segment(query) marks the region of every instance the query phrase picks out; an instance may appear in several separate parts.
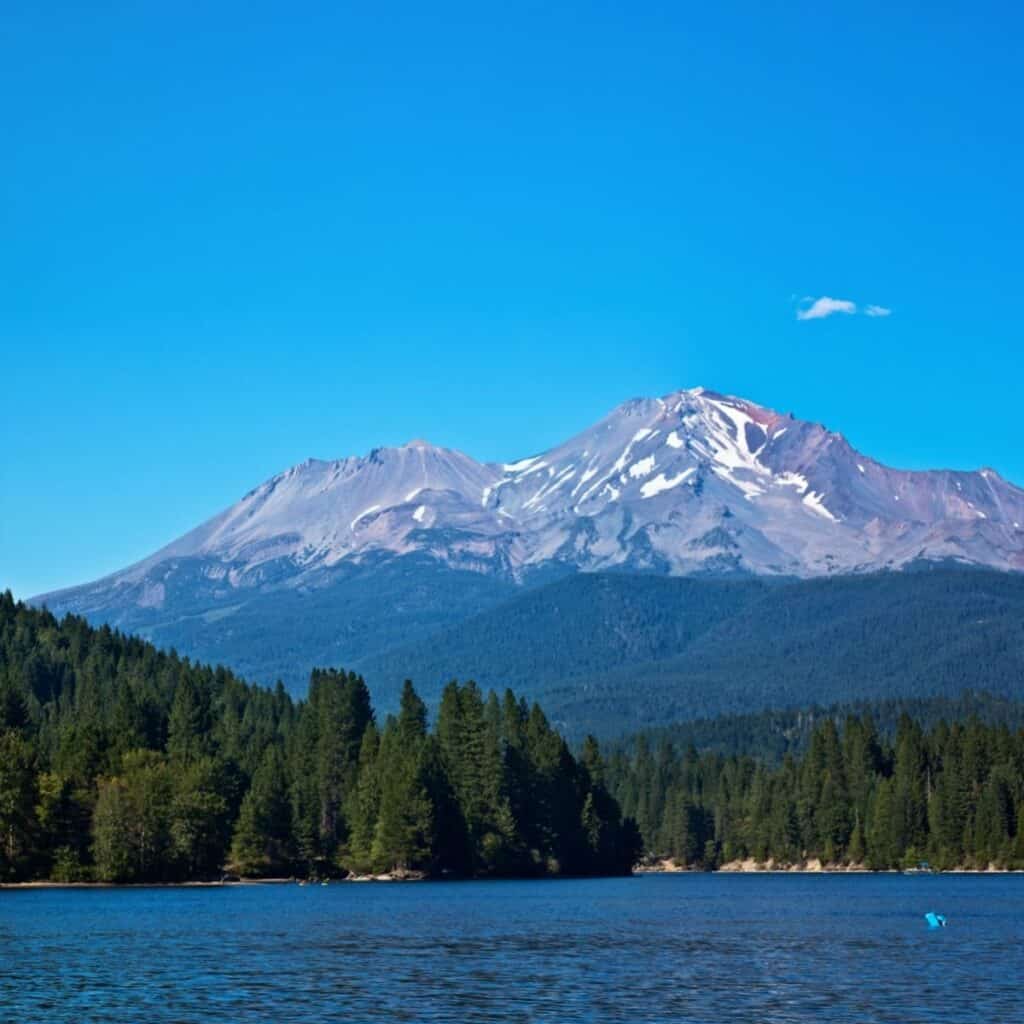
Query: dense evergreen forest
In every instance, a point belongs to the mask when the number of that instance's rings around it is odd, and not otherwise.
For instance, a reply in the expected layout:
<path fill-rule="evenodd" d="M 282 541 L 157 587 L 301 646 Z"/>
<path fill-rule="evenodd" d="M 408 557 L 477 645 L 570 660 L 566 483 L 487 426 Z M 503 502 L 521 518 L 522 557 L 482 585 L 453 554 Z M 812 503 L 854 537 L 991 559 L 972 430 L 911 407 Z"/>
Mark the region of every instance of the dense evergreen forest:
<path fill-rule="evenodd" d="M 541 702 L 556 727 L 574 743 L 588 733 L 611 740 L 668 722 L 777 709 L 903 698 L 956 697 L 969 688 L 1011 699 L 1024 699 L 1024 574 L 962 568 L 934 567 L 908 571 L 789 581 L 743 578 L 729 580 L 616 573 L 580 574 L 531 590 L 437 634 L 360 660 L 355 665 L 384 704 L 396 698 L 405 675 L 413 677 L 431 706 L 442 684 L 454 675 L 474 677 L 482 686 L 511 688 Z"/>
<path fill-rule="evenodd" d="M 670 857 L 690 867 L 712 869 L 730 861 L 748 859 L 794 865 L 816 857 L 824 863 L 865 865 L 875 869 L 903 868 L 927 859 L 936 868 L 999 866 L 1024 870 L 1024 731 L 1011 732 L 1005 724 L 988 726 L 975 717 L 964 723 L 940 723 L 927 731 L 904 713 L 890 742 L 882 737 L 870 716 L 849 716 L 840 730 L 828 715 L 814 730 L 802 756 L 787 755 L 773 768 L 751 757 L 680 749 L 664 736 L 655 750 L 644 736 L 608 758 L 607 782 L 626 814 L 636 816 L 649 857 Z"/>
<path fill-rule="evenodd" d="M 651 749 L 658 749 L 668 742 L 677 750 L 684 750 L 691 745 L 703 752 L 750 756 L 768 766 L 779 765 L 786 755 L 799 756 L 806 751 L 816 730 L 829 718 L 839 728 L 851 716 L 869 716 L 882 740 L 893 741 L 902 718 L 908 716 L 925 729 L 931 729 L 943 722 L 963 722 L 973 718 L 984 724 L 1005 726 L 1012 730 L 1024 729 L 1024 702 L 999 697 L 988 693 L 966 690 L 954 697 L 902 698 L 769 710 L 676 722 L 639 732 L 608 746 L 606 753 L 621 750 L 632 754 L 642 740 Z"/>
<path fill-rule="evenodd" d="M 406 682 L 395 714 L 378 723 L 361 676 L 334 670 L 313 671 L 306 700 L 296 701 L 284 691 L 247 685 L 225 669 L 200 666 L 135 638 L 21 605 L 0 594 L 0 880 L 167 881 L 218 878 L 224 870 L 252 876 L 322 876 L 403 871 L 462 877 L 626 873 L 642 852 L 704 869 L 745 858 L 791 864 L 814 858 L 890 869 L 927 859 L 934 865 L 1024 867 L 1024 739 L 1021 705 L 988 694 L 741 715 L 660 728 L 619 744 L 605 764 L 595 741 L 586 739 L 575 757 L 536 704 L 451 682 L 443 691 L 432 730 L 424 703 Z"/>
<path fill-rule="evenodd" d="M 444 691 L 433 730 L 428 730 L 426 708 L 409 683 L 402 690 L 398 713 L 378 724 L 362 677 L 336 670 L 313 671 L 307 699 L 296 702 L 280 686 L 272 690 L 247 685 L 224 669 L 201 666 L 105 627 L 93 629 L 82 618 L 53 616 L 15 602 L 9 592 L 0 596 L 0 881 L 37 879 L 136 882 L 219 878 L 224 869 L 252 876 L 329 876 L 395 870 L 461 877 L 628 873 L 640 853 L 640 835 L 608 792 L 598 745 L 589 741 L 575 758 L 536 705 L 451 682 Z"/>

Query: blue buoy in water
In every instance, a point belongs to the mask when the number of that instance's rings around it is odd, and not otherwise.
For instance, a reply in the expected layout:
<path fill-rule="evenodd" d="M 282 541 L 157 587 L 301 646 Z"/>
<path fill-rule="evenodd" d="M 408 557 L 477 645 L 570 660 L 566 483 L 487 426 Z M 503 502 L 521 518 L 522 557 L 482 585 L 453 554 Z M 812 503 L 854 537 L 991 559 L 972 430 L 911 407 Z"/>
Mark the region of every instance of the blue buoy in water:
<path fill-rule="evenodd" d="M 945 916 L 934 912 L 927 912 L 924 916 L 930 928 L 938 928 L 946 926 L 947 920 Z"/>

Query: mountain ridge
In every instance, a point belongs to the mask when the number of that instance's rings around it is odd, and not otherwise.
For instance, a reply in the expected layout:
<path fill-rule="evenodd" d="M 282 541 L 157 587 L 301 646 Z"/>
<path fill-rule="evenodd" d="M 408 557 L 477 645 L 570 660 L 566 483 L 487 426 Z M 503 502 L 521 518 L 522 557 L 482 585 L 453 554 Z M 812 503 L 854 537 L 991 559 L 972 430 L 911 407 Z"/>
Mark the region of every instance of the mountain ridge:
<path fill-rule="evenodd" d="M 296 576 L 374 551 L 397 555 L 423 551 L 445 564 L 514 576 L 531 566 L 559 560 L 586 572 L 622 564 L 682 575 L 708 567 L 766 574 L 809 576 L 841 571 L 867 571 L 926 558 L 954 558 L 999 568 L 1024 569 L 1024 492 L 987 467 L 976 471 L 892 469 L 856 451 L 841 434 L 735 397 L 695 387 L 658 398 L 635 398 L 623 403 L 596 424 L 548 451 L 507 463 L 481 463 L 462 453 L 418 440 L 336 460 L 306 459 L 250 490 L 242 499 L 141 561 L 90 584 L 38 596 L 40 601 L 113 581 L 135 583 L 164 561 L 191 556 L 209 557 L 232 587 L 279 558 L 289 559 Z M 140 603 L 160 603 L 160 582 L 153 579 Z"/>
<path fill-rule="evenodd" d="M 262 680 L 270 673 L 306 678 L 311 663 L 349 664 L 492 607 L 514 592 L 577 573 L 636 573 L 668 576 L 814 578 L 949 563 L 1011 571 L 1024 570 L 1024 491 L 989 470 L 895 470 L 858 452 L 840 433 L 737 397 L 695 387 L 658 398 L 632 398 L 560 445 L 509 463 L 478 462 L 462 452 L 417 440 L 335 460 L 308 459 L 269 478 L 228 507 L 146 558 L 100 580 L 33 598 L 58 613 L 75 612 L 215 661 L 240 651 L 233 665 Z"/>

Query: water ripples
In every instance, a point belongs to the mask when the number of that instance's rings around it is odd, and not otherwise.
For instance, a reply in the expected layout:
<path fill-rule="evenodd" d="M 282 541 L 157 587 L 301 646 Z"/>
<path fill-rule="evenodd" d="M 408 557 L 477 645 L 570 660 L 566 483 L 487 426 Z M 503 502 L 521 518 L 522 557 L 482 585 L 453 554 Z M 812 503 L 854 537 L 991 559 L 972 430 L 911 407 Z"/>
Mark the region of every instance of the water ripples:
<path fill-rule="evenodd" d="M 20 1023 L 101 1021 L 122 1024 L 207 1021 L 340 1022 L 652 1022 L 779 1024 L 812 1021 L 890 1024 L 1024 1021 L 1021 903 L 1024 877 L 748 876 L 677 875 L 615 880 L 478 883 L 236 887 L 209 889 L 43 890 L 0 892 L 0 1020 Z M 950 928 L 929 933 L 921 915 L 934 907 L 950 916 Z"/>

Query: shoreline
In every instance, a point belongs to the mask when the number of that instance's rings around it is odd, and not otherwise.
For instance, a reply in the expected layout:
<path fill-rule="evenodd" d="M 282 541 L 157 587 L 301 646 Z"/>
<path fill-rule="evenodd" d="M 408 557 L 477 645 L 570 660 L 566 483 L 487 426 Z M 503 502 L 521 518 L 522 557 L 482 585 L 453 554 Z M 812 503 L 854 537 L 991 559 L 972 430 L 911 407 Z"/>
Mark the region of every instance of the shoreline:
<path fill-rule="evenodd" d="M 0 882 L 0 889 L 141 889 L 158 888 L 217 888 L 278 885 L 294 885 L 316 887 L 346 883 L 386 883 L 431 881 L 428 877 L 412 873 L 407 874 L 353 875 L 343 878 L 334 878 L 323 880 L 313 880 L 294 877 L 282 878 L 239 878 L 221 881 L 135 882 L 59 882 L 47 880 L 36 880 L 20 882 Z"/>
<path fill-rule="evenodd" d="M 218 888 L 234 886 L 253 886 L 295 884 L 300 880 L 291 878 L 273 878 L 261 879 L 253 878 L 227 881 L 140 882 L 132 883 L 106 882 L 59 882 L 47 880 L 37 880 L 21 882 L 0 882 L 0 890 L 9 889 L 120 889 L 143 888 Z"/>
<path fill-rule="evenodd" d="M 750 861 L 732 861 L 710 871 L 676 865 L 668 860 L 655 865 L 637 866 L 631 876 L 584 876 L 613 878 L 671 874 L 772 875 L 979 875 L 1005 875 L 1024 874 L 1024 869 L 974 868 L 961 867 L 927 872 L 905 872 L 898 869 L 872 869 L 862 865 L 823 865 L 816 861 L 790 866 L 763 864 Z M 103 889 L 155 889 L 255 887 L 282 885 L 317 887 L 341 884 L 449 881 L 452 879 L 435 879 L 425 876 L 398 876 L 383 875 L 357 875 L 323 881 L 313 881 L 296 878 L 247 878 L 225 881 L 144 882 L 127 883 L 105 882 L 59 882 L 44 880 L 17 882 L 0 882 L 0 890 Z M 518 879 L 472 878 L 459 881 L 510 881 L 539 880 L 535 876 Z"/>
<path fill-rule="evenodd" d="M 847 864 L 823 863 L 815 858 L 795 864 L 777 864 L 772 860 L 761 862 L 752 859 L 728 861 L 719 867 L 708 871 L 698 867 L 689 867 L 675 863 L 671 858 L 663 858 L 654 864 L 640 866 L 634 869 L 634 875 L 653 874 L 697 873 L 720 874 L 849 874 L 869 875 L 894 874 L 925 875 L 1001 875 L 1024 874 L 1024 869 L 1003 869 L 990 865 L 984 868 L 960 867 L 922 871 L 913 870 L 905 871 L 897 868 L 873 869 L 864 864 Z"/>

